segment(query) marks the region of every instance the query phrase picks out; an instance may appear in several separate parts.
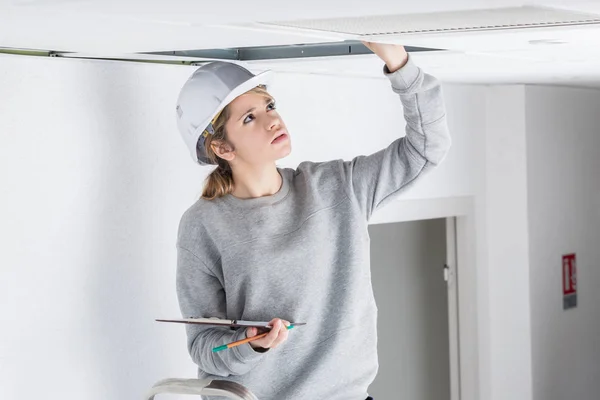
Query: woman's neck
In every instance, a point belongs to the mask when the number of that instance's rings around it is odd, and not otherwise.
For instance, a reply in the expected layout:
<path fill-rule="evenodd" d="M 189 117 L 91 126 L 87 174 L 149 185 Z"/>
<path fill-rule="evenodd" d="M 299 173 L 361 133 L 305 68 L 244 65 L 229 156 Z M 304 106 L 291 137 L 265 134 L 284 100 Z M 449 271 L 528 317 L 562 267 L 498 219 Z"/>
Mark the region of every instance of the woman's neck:
<path fill-rule="evenodd" d="M 258 167 L 251 167 L 245 166 L 241 168 L 237 168 L 233 170 L 234 189 L 232 195 L 237 198 L 244 199 L 255 198 L 272 195 L 278 192 L 282 185 L 282 178 L 274 164 Z"/>

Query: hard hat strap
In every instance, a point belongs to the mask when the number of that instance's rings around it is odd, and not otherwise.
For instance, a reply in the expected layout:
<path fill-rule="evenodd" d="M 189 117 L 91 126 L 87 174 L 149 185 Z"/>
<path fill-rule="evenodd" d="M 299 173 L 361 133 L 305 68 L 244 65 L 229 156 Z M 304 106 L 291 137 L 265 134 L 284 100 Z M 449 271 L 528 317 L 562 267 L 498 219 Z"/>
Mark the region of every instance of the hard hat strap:
<path fill-rule="evenodd" d="M 211 122 L 206 128 L 203 132 L 203 137 L 206 138 L 210 133 L 210 135 L 214 135 L 215 133 L 214 129 L 214 125 L 221 114 L 222 112 L 222 110 L 220 110 L 212 120 Z"/>

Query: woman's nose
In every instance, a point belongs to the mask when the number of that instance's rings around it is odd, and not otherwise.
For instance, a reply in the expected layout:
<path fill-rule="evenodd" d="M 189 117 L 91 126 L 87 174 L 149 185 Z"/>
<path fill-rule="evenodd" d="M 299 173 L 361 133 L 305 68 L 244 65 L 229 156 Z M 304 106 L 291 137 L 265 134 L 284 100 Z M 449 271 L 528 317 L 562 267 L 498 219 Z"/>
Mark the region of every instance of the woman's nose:
<path fill-rule="evenodd" d="M 270 130 L 279 128 L 280 124 L 281 126 L 281 121 L 279 117 L 280 116 L 274 115 L 276 116 L 272 116 L 268 122 L 268 127 Z"/>

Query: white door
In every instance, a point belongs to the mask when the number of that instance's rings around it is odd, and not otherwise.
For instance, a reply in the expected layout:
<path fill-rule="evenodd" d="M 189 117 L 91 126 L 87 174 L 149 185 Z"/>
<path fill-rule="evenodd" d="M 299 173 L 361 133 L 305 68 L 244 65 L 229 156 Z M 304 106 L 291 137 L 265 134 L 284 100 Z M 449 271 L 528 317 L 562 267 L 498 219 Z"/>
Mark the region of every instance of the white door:
<path fill-rule="evenodd" d="M 378 340 L 379 372 L 368 392 L 377 400 L 391 399 L 404 400 L 458 400 L 458 350 L 457 346 L 456 321 L 455 236 L 454 219 L 450 218 L 375 225 L 369 227 L 371 242 L 371 271 L 373 288 L 378 308 Z M 445 266 L 449 266 L 449 271 L 445 271 Z"/>

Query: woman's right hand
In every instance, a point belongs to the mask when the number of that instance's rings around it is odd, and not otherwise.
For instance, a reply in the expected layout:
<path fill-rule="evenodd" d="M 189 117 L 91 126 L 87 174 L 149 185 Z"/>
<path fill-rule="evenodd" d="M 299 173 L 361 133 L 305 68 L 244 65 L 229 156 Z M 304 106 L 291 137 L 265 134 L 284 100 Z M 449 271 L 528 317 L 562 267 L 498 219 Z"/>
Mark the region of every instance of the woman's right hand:
<path fill-rule="evenodd" d="M 252 348 L 257 349 L 264 349 L 275 348 L 288 339 L 288 331 L 287 326 L 291 325 L 289 322 L 278 318 L 275 318 L 269 322 L 269 326 L 273 327 L 265 337 L 249 342 Z M 246 337 L 252 337 L 264 332 L 266 330 L 260 330 L 256 327 L 246 328 Z"/>

